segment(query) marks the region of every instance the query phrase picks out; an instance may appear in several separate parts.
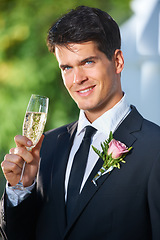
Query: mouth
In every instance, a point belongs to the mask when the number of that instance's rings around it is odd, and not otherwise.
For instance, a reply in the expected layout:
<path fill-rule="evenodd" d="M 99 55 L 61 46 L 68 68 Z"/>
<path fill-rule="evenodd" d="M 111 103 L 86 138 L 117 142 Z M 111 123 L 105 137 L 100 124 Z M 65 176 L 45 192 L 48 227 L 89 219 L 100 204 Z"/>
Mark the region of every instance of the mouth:
<path fill-rule="evenodd" d="M 95 87 L 95 85 L 90 87 L 77 91 L 80 95 L 87 95 L 91 93 Z"/>

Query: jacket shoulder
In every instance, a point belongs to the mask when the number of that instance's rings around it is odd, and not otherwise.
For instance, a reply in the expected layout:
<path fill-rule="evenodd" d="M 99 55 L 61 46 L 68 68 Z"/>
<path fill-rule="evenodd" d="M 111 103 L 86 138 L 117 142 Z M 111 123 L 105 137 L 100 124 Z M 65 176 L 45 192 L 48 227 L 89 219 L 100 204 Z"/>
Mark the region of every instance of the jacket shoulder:
<path fill-rule="evenodd" d="M 150 141 L 154 142 L 159 140 L 160 142 L 160 126 L 159 126 L 156 124 L 148 120 L 144 119 L 143 118 L 142 130 L 141 128 L 142 134 L 143 134 L 145 138 L 149 138 Z"/>
<path fill-rule="evenodd" d="M 45 137 L 50 137 L 54 135 L 58 135 L 64 132 L 68 131 L 68 129 L 72 128 L 73 125 L 77 123 L 77 121 L 70 123 L 59 127 L 54 129 L 52 129 L 44 133 Z"/>
<path fill-rule="evenodd" d="M 69 124 L 67 124 L 63 126 L 53 129 L 50 130 L 44 133 L 44 137 L 45 136 L 43 141 L 41 149 L 41 153 L 45 153 L 45 154 L 49 152 L 54 149 L 54 147 L 57 141 L 59 135 L 62 134 L 67 133 L 72 130 L 70 129 L 75 129 L 75 127 L 73 126 L 77 125 L 77 121 L 75 122 L 73 122 Z"/>

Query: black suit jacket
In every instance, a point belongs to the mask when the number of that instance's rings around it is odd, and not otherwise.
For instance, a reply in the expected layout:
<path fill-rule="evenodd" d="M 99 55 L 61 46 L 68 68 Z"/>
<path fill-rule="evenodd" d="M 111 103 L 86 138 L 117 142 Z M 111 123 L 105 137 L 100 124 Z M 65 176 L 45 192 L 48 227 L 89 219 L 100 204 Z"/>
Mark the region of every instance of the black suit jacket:
<path fill-rule="evenodd" d="M 65 174 L 68 158 L 76 130 L 77 122 L 48 132 L 46 134 L 41 151 L 41 162 L 36 187 L 28 198 L 16 207 L 7 207 L 7 197 L 4 193 L 1 210 L 2 227 L 8 236 L 8 240 L 29 240 L 33 239 L 42 240 L 109 240 L 160 240 L 160 127 L 146 120 L 132 106 L 132 111 L 121 124 L 114 134 L 114 138 L 124 143 L 129 147 L 133 147 L 130 153 L 125 157 L 126 163 L 121 165 L 121 169 L 115 169 L 101 177 L 97 182 L 97 187 L 91 181 L 101 167 L 103 163 L 100 158 L 90 175 L 80 195 L 77 205 L 70 222 L 66 226 L 64 187 Z"/>

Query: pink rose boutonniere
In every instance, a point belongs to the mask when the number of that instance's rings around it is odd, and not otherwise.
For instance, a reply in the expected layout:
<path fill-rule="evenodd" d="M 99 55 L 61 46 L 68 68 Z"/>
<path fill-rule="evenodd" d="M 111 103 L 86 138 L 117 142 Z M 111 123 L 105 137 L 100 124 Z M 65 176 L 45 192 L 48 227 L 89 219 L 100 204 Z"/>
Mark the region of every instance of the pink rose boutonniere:
<path fill-rule="evenodd" d="M 109 147 L 107 152 L 109 156 L 111 154 L 113 159 L 116 159 L 122 156 L 123 154 L 128 152 L 129 151 L 125 144 L 121 143 L 121 142 L 114 139 L 112 139 L 109 144 Z"/>
<path fill-rule="evenodd" d="M 97 181 L 99 177 L 105 173 L 110 171 L 115 167 L 120 169 L 120 162 L 126 163 L 125 162 L 124 158 L 127 154 L 132 148 L 132 147 L 129 148 L 123 143 L 114 139 L 113 140 L 113 136 L 112 132 L 110 132 L 109 139 L 102 143 L 101 144 L 102 152 L 101 152 L 96 148 L 93 146 L 92 145 L 93 150 L 97 153 L 99 157 L 103 159 L 104 162 L 102 167 L 96 175 L 92 181 L 97 187 L 96 181 Z"/>

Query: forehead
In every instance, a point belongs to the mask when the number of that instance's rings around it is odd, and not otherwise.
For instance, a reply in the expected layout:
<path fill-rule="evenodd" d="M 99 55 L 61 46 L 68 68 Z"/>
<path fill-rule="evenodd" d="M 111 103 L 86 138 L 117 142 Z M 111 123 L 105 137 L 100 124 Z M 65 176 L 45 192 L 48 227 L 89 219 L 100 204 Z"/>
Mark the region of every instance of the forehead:
<path fill-rule="evenodd" d="M 87 58 L 87 57 L 96 55 L 100 52 L 97 47 L 96 43 L 92 41 L 88 41 L 90 42 L 80 43 L 70 43 L 64 46 L 55 46 L 55 55 L 59 63 L 60 60 L 70 58 L 68 59 L 75 58 L 80 59 Z"/>

